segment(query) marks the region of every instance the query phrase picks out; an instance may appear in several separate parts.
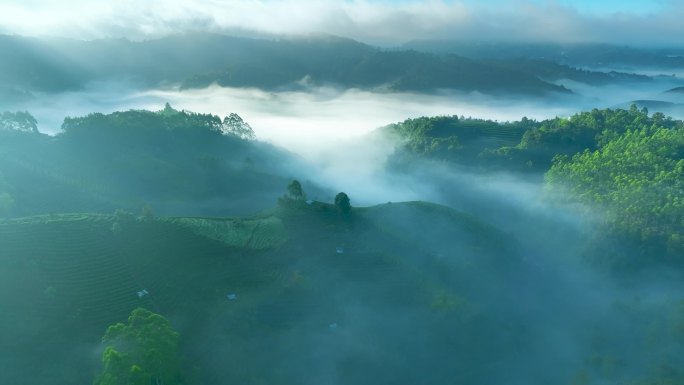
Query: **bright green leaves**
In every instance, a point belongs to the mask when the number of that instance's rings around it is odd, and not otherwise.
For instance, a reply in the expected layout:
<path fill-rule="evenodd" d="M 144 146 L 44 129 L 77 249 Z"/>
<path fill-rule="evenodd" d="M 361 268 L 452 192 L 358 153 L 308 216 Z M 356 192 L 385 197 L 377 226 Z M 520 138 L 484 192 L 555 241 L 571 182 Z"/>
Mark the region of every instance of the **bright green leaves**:
<path fill-rule="evenodd" d="M 168 320 L 161 316 L 139 307 L 131 313 L 127 324 L 121 323 L 113 325 L 108 328 L 102 341 L 106 346 L 102 358 L 104 370 L 101 376 L 95 381 L 95 385 L 147 385 L 153 383 L 170 385 L 183 383 L 180 368 L 178 353 L 178 345 L 179 335 L 172 328 Z"/>
<path fill-rule="evenodd" d="M 546 177 L 549 188 L 553 191 L 559 192 L 561 188 L 568 192 L 566 199 L 592 205 L 600 205 L 607 211 L 606 222 L 615 229 L 628 234 L 634 239 L 654 246 L 667 256 L 681 255 L 684 250 L 681 234 L 684 234 L 684 129 L 671 129 L 659 127 L 652 127 L 628 131 L 608 142 L 600 150 L 583 152 L 572 157 L 557 157 Z"/>

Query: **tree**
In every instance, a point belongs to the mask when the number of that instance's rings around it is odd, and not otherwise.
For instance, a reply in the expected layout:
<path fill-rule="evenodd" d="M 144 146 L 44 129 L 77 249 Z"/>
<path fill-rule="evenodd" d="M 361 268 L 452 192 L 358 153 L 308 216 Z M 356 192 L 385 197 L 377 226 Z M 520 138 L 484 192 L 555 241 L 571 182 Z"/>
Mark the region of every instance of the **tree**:
<path fill-rule="evenodd" d="M 159 114 L 163 116 L 172 116 L 176 115 L 180 113 L 180 111 L 176 110 L 167 102 L 166 102 L 163 110 L 159 111 Z"/>
<path fill-rule="evenodd" d="M 126 324 L 118 323 L 109 327 L 101 341 L 106 345 L 102 357 L 104 368 L 103 373 L 95 380 L 94 385 L 178 385 L 184 383 L 180 371 L 178 352 L 178 345 L 179 335 L 172 328 L 168 320 L 162 316 L 141 308 L 133 310 Z"/>
<path fill-rule="evenodd" d="M 0 113 L 0 130 L 27 132 L 38 133 L 37 124 L 37 120 L 29 113 L 25 111 L 23 112 L 13 112 L 6 112 Z"/>
<path fill-rule="evenodd" d="M 299 201 L 306 201 L 306 195 L 304 192 L 300 182 L 297 180 L 293 180 L 287 187 L 287 197 L 292 200 Z"/>
<path fill-rule="evenodd" d="M 548 190 L 572 202 L 586 203 L 593 207 L 598 205 L 606 210 L 603 217 L 610 230 L 628 235 L 638 244 L 642 254 L 649 258 L 668 256 L 676 257 L 681 264 L 684 250 L 684 204 L 684 129 L 671 129 L 660 127 L 650 127 L 637 130 L 630 130 L 610 141 L 598 150 L 579 153 L 571 157 L 555 157 L 553 166 L 546 175 Z"/>
<path fill-rule="evenodd" d="M 335 197 L 334 203 L 335 207 L 341 214 L 346 215 L 350 213 L 351 209 L 350 200 L 346 193 L 342 192 L 339 192 Z"/>
<path fill-rule="evenodd" d="M 242 139 L 248 140 L 252 140 L 256 139 L 254 132 L 249 124 L 243 120 L 240 116 L 234 113 L 232 113 L 223 119 L 222 126 L 222 132 L 229 134 L 234 135 Z"/>

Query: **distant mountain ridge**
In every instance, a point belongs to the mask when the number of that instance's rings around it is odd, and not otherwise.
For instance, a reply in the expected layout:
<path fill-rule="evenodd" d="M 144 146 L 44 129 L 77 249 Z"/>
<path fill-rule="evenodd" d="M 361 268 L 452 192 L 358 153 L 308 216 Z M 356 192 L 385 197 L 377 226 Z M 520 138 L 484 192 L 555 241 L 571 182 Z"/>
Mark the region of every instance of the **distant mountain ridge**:
<path fill-rule="evenodd" d="M 680 47 L 666 48 L 646 48 L 623 46 L 601 43 L 570 43 L 566 44 L 554 43 L 483 43 L 449 40 L 423 40 L 408 42 L 400 46 L 400 49 L 411 49 L 423 52 L 444 53 L 450 53 L 478 59 L 488 58 L 493 59 L 527 58 L 551 61 L 561 64 L 594 68 L 603 68 L 611 66 L 632 66 L 656 68 L 684 68 L 684 48 Z"/>
<path fill-rule="evenodd" d="M 484 60 L 475 60 L 455 55 L 438 55 L 410 50 L 385 50 L 348 39 L 331 36 L 314 36 L 305 38 L 256 39 L 210 34 L 199 33 L 164 37 L 160 39 L 138 42 L 119 39 L 84 41 L 61 39 L 41 39 L 0 35 L 0 55 L 4 58 L 0 65 L 0 90 L 14 98 L 26 98 L 25 92 L 54 92 L 78 89 L 90 82 L 109 80 L 127 80 L 144 87 L 153 87 L 179 84 L 186 88 L 204 87 L 213 83 L 235 87 L 254 87 L 268 90 L 299 88 L 302 84 L 325 85 L 354 88 L 428 92 L 440 89 L 532 95 L 544 95 L 550 93 L 569 93 L 564 87 L 552 84 L 528 72 Z"/>

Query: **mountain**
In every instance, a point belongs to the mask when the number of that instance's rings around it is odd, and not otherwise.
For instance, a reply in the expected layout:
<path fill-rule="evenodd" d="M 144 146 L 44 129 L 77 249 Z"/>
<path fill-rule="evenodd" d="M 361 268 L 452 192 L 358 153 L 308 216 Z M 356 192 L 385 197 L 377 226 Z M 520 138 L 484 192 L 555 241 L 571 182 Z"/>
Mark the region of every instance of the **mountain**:
<path fill-rule="evenodd" d="M 649 76 L 623 72 L 613 71 L 604 72 L 600 71 L 594 71 L 582 68 L 578 68 L 548 60 L 527 58 L 507 58 L 505 59 L 500 59 L 496 62 L 502 67 L 531 74 L 549 82 L 555 82 L 561 80 L 570 80 L 594 86 L 602 86 L 620 83 L 646 83 L 651 82 L 655 79 Z"/>
<path fill-rule="evenodd" d="M 540 59 L 572 66 L 595 68 L 626 67 L 640 67 L 670 69 L 676 69 L 684 66 L 684 48 L 680 47 L 664 48 L 653 48 L 621 46 L 608 44 L 588 43 L 563 44 L 503 43 L 476 43 L 460 41 L 439 40 L 410 41 L 399 48 L 401 49 L 412 49 L 424 52 L 443 53 L 450 53 L 478 59 L 493 58 L 504 59 L 517 58 Z"/>
<path fill-rule="evenodd" d="M 671 89 L 670 89 L 666 91 L 666 93 L 683 94 L 684 94 L 684 87 L 676 87 Z"/>
<path fill-rule="evenodd" d="M 0 63 L 0 87 L 19 92 L 52 92 L 76 89 L 94 81 L 127 81 L 140 87 L 155 87 L 181 84 L 185 88 L 205 87 L 213 83 L 235 87 L 254 87 L 264 89 L 289 89 L 311 85 L 329 85 L 347 88 L 384 89 L 404 91 L 430 92 L 442 89 L 530 95 L 543 95 L 555 92 L 568 94 L 568 89 L 548 83 L 529 73 L 499 66 L 486 60 L 476 60 L 454 55 L 436 55 L 408 50 L 384 50 L 347 39 L 330 36 L 315 36 L 303 38 L 280 38 L 266 39 L 244 38 L 207 34 L 187 34 L 140 42 L 121 40 L 78 41 L 63 39 L 39 39 L 9 36 L 0 36 L 0 56 L 9 58 Z"/>

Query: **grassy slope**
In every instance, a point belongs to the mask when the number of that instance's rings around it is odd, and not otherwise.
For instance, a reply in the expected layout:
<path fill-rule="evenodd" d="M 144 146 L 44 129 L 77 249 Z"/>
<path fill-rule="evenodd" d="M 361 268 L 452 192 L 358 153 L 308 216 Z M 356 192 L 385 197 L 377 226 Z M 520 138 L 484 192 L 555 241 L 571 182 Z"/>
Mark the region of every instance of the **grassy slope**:
<path fill-rule="evenodd" d="M 475 330 L 496 321 L 482 315 L 501 298 L 507 270 L 515 266 L 516 253 L 504 235 L 445 207 L 416 202 L 356 209 L 353 220 L 341 220 L 330 205 L 316 204 L 296 209 L 282 209 L 254 218 L 161 218 L 144 221 L 104 215 L 71 214 L 31 217 L 0 222 L 0 347 L 15 353 L 0 359 L 0 382 L 16 384 L 88 383 L 98 369 L 99 340 L 107 325 L 124 319 L 134 307 L 144 306 L 168 316 L 181 332 L 190 380 L 199 383 L 316 383 L 315 376 L 330 376 L 352 383 L 364 383 L 373 378 L 389 382 L 411 375 L 408 363 L 423 356 L 418 352 L 401 357 L 391 355 L 399 349 L 444 351 L 443 359 L 420 363 L 437 379 L 468 375 L 463 370 L 470 360 L 486 360 L 488 343 L 501 335 L 478 336 Z M 322 362 L 332 366 L 318 374 L 310 368 Z M 353 336 L 367 340 L 362 346 L 346 337 Z M 139 299 L 135 292 L 146 288 L 150 294 Z M 237 300 L 227 300 L 229 293 L 237 293 Z M 445 365 L 448 361 L 459 359 L 464 363 Z M 336 247 L 344 247 L 344 254 L 337 254 Z"/>

